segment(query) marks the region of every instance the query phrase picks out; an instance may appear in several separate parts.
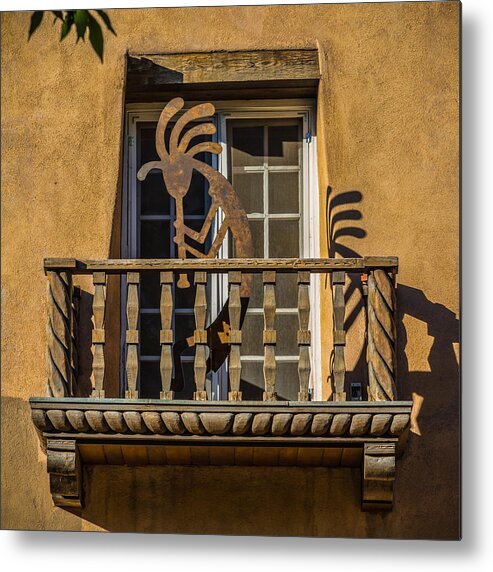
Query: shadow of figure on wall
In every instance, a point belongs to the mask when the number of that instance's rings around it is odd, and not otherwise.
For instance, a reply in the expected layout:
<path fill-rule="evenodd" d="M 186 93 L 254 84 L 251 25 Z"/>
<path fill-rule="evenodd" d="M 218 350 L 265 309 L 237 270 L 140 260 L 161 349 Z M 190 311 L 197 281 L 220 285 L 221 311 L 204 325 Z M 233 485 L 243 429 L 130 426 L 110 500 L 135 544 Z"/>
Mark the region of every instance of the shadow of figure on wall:
<path fill-rule="evenodd" d="M 333 259 L 338 255 L 346 258 L 361 257 L 360 253 L 344 244 L 343 240 L 348 237 L 362 239 L 366 237 L 367 233 L 359 223 L 363 218 L 362 212 L 356 207 L 363 199 L 362 193 L 357 190 L 337 193 L 328 185 L 325 198 L 326 238 L 328 256 Z M 345 308 L 353 307 L 345 319 L 345 330 L 347 333 L 362 313 L 366 323 L 366 307 L 361 278 L 361 274 L 347 273 L 349 283 L 345 290 Z M 356 382 L 362 383 L 363 400 L 367 399 L 366 343 L 364 339 L 354 366 L 351 370 L 346 372 L 346 382 L 345 392 L 349 395 L 348 389 L 351 383 Z M 329 288 L 329 275 L 325 274 L 325 288 Z M 333 350 L 330 358 L 332 363 L 333 358 Z"/>
<path fill-rule="evenodd" d="M 433 303 L 420 289 L 397 283 L 397 382 L 399 399 L 410 399 L 413 393 L 424 394 L 446 391 L 447 397 L 442 396 L 441 400 L 453 405 L 459 397 L 459 385 L 448 383 L 448 387 L 442 387 L 448 380 L 457 379 L 459 367 L 453 343 L 459 343 L 459 321 L 456 317 L 455 313 L 441 304 Z M 327 232 L 326 237 L 329 257 L 363 257 L 363 253 L 342 243 L 348 237 L 363 239 L 368 235 L 362 226 L 363 213 L 356 207 L 362 203 L 363 195 L 359 190 L 336 193 L 329 185 L 326 192 L 326 210 Z M 409 371 L 409 362 L 405 352 L 408 340 L 404 320 L 406 315 L 426 323 L 428 327 L 427 332 L 433 340 L 427 359 L 430 371 Z M 362 319 L 367 322 L 366 303 L 360 274 L 349 274 L 345 295 L 346 308 L 352 308 L 345 318 L 345 329 L 347 333 L 353 326 L 362 313 Z M 366 388 L 368 383 L 366 359 L 366 340 L 363 340 L 354 367 L 346 374 L 346 391 L 351 382 L 364 380 L 363 399 L 366 399 Z M 427 395 L 427 399 L 433 402 L 432 395 Z M 325 287 L 329 287 L 327 275 Z M 430 382 L 433 378 L 434 383 L 431 389 Z"/>

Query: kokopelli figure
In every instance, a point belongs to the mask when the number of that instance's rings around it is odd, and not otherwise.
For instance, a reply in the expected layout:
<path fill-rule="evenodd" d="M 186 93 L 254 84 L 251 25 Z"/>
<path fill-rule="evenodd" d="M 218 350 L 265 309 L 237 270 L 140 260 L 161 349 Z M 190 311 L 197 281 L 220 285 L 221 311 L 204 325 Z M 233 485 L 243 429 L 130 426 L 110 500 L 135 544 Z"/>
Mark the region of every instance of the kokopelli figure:
<path fill-rule="evenodd" d="M 211 123 L 200 123 L 181 135 L 185 126 L 192 121 L 209 117 L 214 114 L 215 108 L 210 102 L 197 105 L 185 112 L 176 122 L 171 132 L 168 151 L 165 144 L 165 133 L 169 122 L 184 106 L 183 98 L 174 98 L 165 107 L 161 113 L 156 131 L 156 150 L 161 160 L 146 163 L 140 169 L 136 177 L 142 182 L 151 170 L 159 169 L 162 173 L 167 192 L 175 199 L 176 205 L 175 235 L 174 240 L 178 248 L 178 257 L 183 259 L 187 257 L 187 252 L 198 258 L 212 258 L 216 256 L 229 230 L 235 245 L 235 256 L 239 258 L 248 258 L 253 256 L 253 247 L 252 238 L 246 214 L 230 182 L 221 174 L 205 163 L 194 158 L 197 154 L 207 152 L 218 154 L 222 151 L 221 145 L 214 142 L 203 142 L 191 146 L 193 139 L 198 136 L 214 134 L 217 128 Z M 185 225 L 183 207 L 183 199 L 189 190 L 194 169 L 202 174 L 209 182 L 209 194 L 212 201 L 201 230 L 197 231 Z M 216 371 L 228 356 L 230 346 L 223 337 L 229 324 L 228 304 L 226 303 L 215 320 L 208 328 L 208 344 L 212 351 L 211 356 L 208 361 L 208 367 Z M 175 379 L 174 388 L 178 390 L 183 386 L 183 378 L 180 356 L 185 349 L 194 345 L 193 334 L 185 339 L 176 342 L 174 346 Z M 220 208 L 224 219 L 208 252 L 204 254 L 187 243 L 186 238 L 189 237 L 200 244 L 204 244 L 214 219 Z M 251 290 L 251 275 L 244 275 L 241 287 L 241 323 L 245 315 Z M 179 276 L 177 286 L 181 288 L 190 287 L 186 273 Z"/>
<path fill-rule="evenodd" d="M 139 170 L 137 178 L 142 181 L 152 169 L 160 169 L 168 192 L 175 200 L 176 206 L 175 236 L 174 241 L 178 247 L 178 257 L 185 259 L 188 251 L 198 258 L 202 257 L 211 258 L 215 257 L 220 248 L 228 230 L 230 230 L 235 246 L 235 256 L 241 258 L 253 256 L 253 244 L 247 217 L 232 186 L 224 176 L 207 164 L 195 159 L 196 154 L 207 152 L 218 154 L 222 151 L 221 144 L 213 142 L 203 142 L 190 147 L 190 144 L 195 137 L 215 133 L 217 128 L 211 123 L 201 123 L 193 127 L 180 138 L 184 128 L 189 122 L 212 116 L 216 110 L 211 103 L 199 104 L 185 112 L 176 122 L 171 132 L 168 152 L 165 146 L 165 132 L 170 119 L 184 107 L 183 98 L 174 98 L 166 106 L 161 113 L 156 132 L 156 150 L 161 160 L 146 163 Z M 212 201 L 201 231 L 197 231 L 184 224 L 183 198 L 189 190 L 192 174 L 194 169 L 202 174 L 209 182 L 209 191 Z M 199 243 L 204 244 L 213 221 L 220 208 L 224 218 L 217 234 L 207 254 L 203 254 L 185 241 L 187 236 Z M 190 287 L 186 275 L 181 275 L 177 286 L 183 288 Z"/>

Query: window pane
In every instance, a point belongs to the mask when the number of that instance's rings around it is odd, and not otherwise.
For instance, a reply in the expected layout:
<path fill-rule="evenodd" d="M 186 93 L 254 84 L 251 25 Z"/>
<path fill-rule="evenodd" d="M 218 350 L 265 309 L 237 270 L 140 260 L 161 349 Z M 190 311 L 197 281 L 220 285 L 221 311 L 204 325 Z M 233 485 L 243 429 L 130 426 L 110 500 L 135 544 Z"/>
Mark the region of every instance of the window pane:
<path fill-rule="evenodd" d="M 145 163 L 152 161 L 160 160 L 155 147 L 155 139 L 156 123 L 152 123 L 145 127 L 141 127 L 140 132 L 140 149 L 139 147 L 140 155 L 140 161 L 137 166 L 138 170 Z"/>
<path fill-rule="evenodd" d="M 264 209 L 263 196 L 263 173 L 234 173 L 232 180 L 232 185 L 240 199 L 241 204 L 247 214 L 252 213 L 263 213 Z"/>
<path fill-rule="evenodd" d="M 263 316 L 261 315 L 251 314 L 247 313 L 242 328 L 242 340 L 241 351 L 242 355 L 263 355 Z"/>
<path fill-rule="evenodd" d="M 285 273 L 287 274 L 278 273 L 276 279 L 276 304 L 278 308 L 297 308 L 298 295 L 297 272 L 292 273 Z"/>
<path fill-rule="evenodd" d="M 147 356 L 160 355 L 160 343 L 159 339 L 160 325 L 160 314 L 140 314 L 141 355 Z"/>
<path fill-rule="evenodd" d="M 170 244 L 170 225 L 169 221 L 153 221 L 145 220 L 140 222 L 141 228 L 141 233 L 140 254 L 141 258 L 169 258 L 170 252 L 169 248 Z"/>
<path fill-rule="evenodd" d="M 269 172 L 269 214 L 275 214 L 290 213 L 295 214 L 299 213 L 299 172 Z"/>
<path fill-rule="evenodd" d="M 142 361 L 139 363 L 140 373 L 140 386 L 139 397 L 146 399 L 158 399 L 161 388 L 161 379 L 160 374 L 159 361 Z"/>
<path fill-rule="evenodd" d="M 263 146 L 264 146 L 263 139 L 264 130 L 263 126 L 234 126 L 232 130 L 231 155 L 232 159 L 232 166 L 259 166 L 263 164 L 264 159 Z"/>
<path fill-rule="evenodd" d="M 271 258 L 280 258 L 299 257 L 299 221 L 273 220 L 269 220 L 269 254 Z"/>
<path fill-rule="evenodd" d="M 190 315 L 186 314 L 175 315 L 175 341 L 180 341 L 184 339 L 193 335 L 195 328 L 195 319 L 193 314 Z"/>
<path fill-rule="evenodd" d="M 141 214 L 146 215 L 154 214 L 169 215 L 170 211 L 170 197 L 166 189 L 161 172 L 153 171 L 147 175 L 146 179 L 138 184 L 138 191 L 141 202 Z"/>
<path fill-rule="evenodd" d="M 206 178 L 202 174 L 195 170 L 193 172 L 189 190 L 183 199 L 183 207 L 185 216 L 190 215 L 205 215 L 207 208 L 206 203 L 207 202 L 209 184 Z"/>
<path fill-rule="evenodd" d="M 272 125 L 268 127 L 268 162 L 269 166 L 294 166 L 299 164 L 299 153 L 301 149 L 301 142 L 300 131 L 301 119 L 298 124 L 292 125 Z"/>
<path fill-rule="evenodd" d="M 140 304 L 142 308 L 158 308 L 160 303 L 160 289 L 159 272 L 142 272 L 140 275 Z"/>
<path fill-rule="evenodd" d="M 250 298 L 249 304 L 248 308 L 259 308 L 263 307 L 263 289 L 262 274 L 257 273 L 253 275 L 253 279 L 252 294 Z"/>
<path fill-rule="evenodd" d="M 298 366 L 298 362 L 277 362 L 277 380 L 283 380 L 276 384 L 276 390 L 279 400 L 297 400 L 298 398 L 299 385 Z"/>
<path fill-rule="evenodd" d="M 297 334 L 299 326 L 298 318 L 297 314 L 278 314 L 276 316 L 277 341 L 276 348 L 276 354 L 280 356 L 285 356 L 287 355 L 294 356 L 298 355 Z"/>
<path fill-rule="evenodd" d="M 253 243 L 254 249 L 254 257 L 259 258 L 264 258 L 264 220 L 254 220 L 250 219 L 249 224 L 252 236 Z"/>
<path fill-rule="evenodd" d="M 251 400 L 262 400 L 264 388 L 263 373 L 263 362 L 242 361 L 241 366 L 241 374 L 240 389 L 243 393 L 242 397 L 244 401 Z"/>

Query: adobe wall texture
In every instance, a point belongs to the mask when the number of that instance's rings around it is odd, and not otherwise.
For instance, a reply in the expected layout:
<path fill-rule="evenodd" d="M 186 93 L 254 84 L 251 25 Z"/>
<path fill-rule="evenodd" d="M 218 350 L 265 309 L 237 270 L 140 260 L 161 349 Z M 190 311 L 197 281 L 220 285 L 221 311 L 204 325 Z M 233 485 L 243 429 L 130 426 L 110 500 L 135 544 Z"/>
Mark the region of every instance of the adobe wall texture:
<path fill-rule="evenodd" d="M 110 11 L 117 38 L 108 36 L 103 66 L 88 46 L 75 45 L 72 35 L 59 45 L 55 29 L 46 21 L 27 43 L 30 13 L 3 13 L 2 21 L 2 527 L 20 529 L 174 531 L 178 532 L 456 539 L 459 534 L 458 218 L 459 214 L 459 3 L 451 1 L 434 3 L 368 4 L 125 10 Z M 339 249 L 349 248 L 363 255 L 399 255 L 399 392 L 402 399 L 414 397 L 423 404 L 404 458 L 398 463 L 395 510 L 386 516 L 361 513 L 358 502 L 359 475 L 352 470 L 239 468 L 90 468 L 86 480 L 88 504 L 82 519 L 52 506 L 45 464 L 30 417 L 27 397 L 45 395 L 45 280 L 42 268 L 43 257 L 108 258 L 115 229 L 120 181 L 125 53 L 319 48 L 323 75 L 319 92 L 317 124 L 322 255 L 327 254 L 325 215 L 327 186 L 336 194 L 357 190 L 358 203 L 346 208 L 361 211 L 362 219 L 348 224 L 361 230 L 334 238 Z M 330 305 L 325 291 L 322 330 L 330 333 Z M 323 396 L 329 396 L 328 361 L 324 360 Z M 350 370 L 358 370 L 358 353 L 348 354 Z"/>

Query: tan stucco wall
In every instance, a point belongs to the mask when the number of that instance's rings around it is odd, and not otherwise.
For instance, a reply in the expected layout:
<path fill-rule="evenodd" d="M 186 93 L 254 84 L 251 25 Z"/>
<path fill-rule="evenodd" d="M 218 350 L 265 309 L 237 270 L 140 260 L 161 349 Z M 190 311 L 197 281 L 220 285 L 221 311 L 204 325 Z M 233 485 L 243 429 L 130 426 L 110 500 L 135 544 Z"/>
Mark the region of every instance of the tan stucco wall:
<path fill-rule="evenodd" d="M 110 11 L 118 36 L 108 38 L 103 66 L 88 46 L 75 45 L 72 37 L 58 45 L 55 29 L 46 21 L 28 44 L 29 13 L 2 13 L 2 528 L 79 530 L 106 529 L 205 533 L 330 535 L 435 538 L 459 537 L 459 383 L 457 359 L 458 326 L 459 106 L 459 3 L 446 2 L 128 10 Z M 398 463 L 395 510 L 386 516 L 361 513 L 358 503 L 359 472 L 350 470 L 237 468 L 93 468 L 86 475 L 87 507 L 82 519 L 52 506 L 44 458 L 29 418 L 28 397 L 45 394 L 45 280 L 42 269 L 42 257 L 108 258 L 116 232 L 123 112 L 125 52 L 147 53 L 307 47 L 320 49 L 323 77 L 319 91 L 317 125 L 322 255 L 327 253 L 324 218 L 327 185 L 336 193 L 359 190 L 363 197 L 357 207 L 364 217 L 356 224 L 366 232 L 365 238 L 345 237 L 340 242 L 364 255 L 399 255 L 399 390 L 403 400 L 415 393 L 422 405 L 415 433 L 411 433 L 405 457 Z M 324 360 L 324 395 L 328 396 L 328 360 Z M 322 332 L 330 332 L 330 319 L 322 319 Z M 355 356 L 347 353 L 350 370 Z"/>

